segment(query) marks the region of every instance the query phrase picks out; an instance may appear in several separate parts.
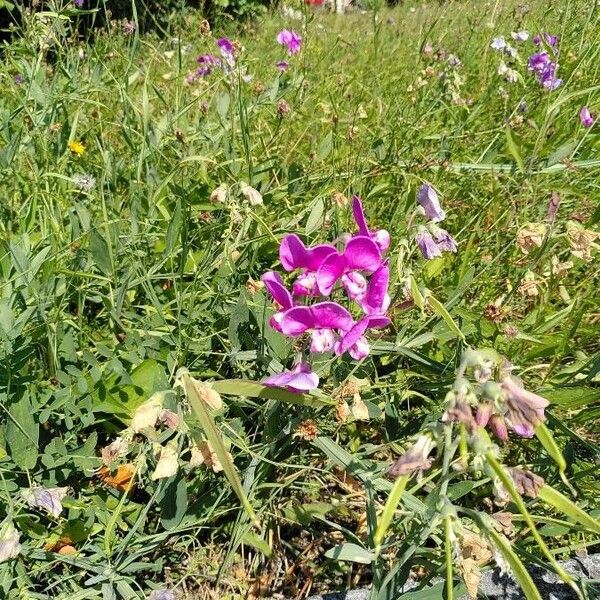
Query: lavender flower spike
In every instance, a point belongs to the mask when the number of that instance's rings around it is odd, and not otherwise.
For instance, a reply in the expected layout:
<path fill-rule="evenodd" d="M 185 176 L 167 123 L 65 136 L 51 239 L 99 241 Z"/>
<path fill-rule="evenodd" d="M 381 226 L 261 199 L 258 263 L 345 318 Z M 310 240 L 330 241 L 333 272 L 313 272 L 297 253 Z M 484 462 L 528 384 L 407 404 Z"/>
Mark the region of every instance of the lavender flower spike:
<path fill-rule="evenodd" d="M 579 113 L 580 120 L 582 125 L 586 128 L 590 128 L 594 123 L 594 118 L 587 106 L 583 106 Z"/>
<path fill-rule="evenodd" d="M 434 222 L 438 222 L 443 221 L 446 215 L 440 204 L 437 193 L 431 185 L 427 184 L 421 184 L 417 193 L 417 200 L 418 202 L 424 210 L 427 218 Z"/>
<path fill-rule="evenodd" d="M 318 387 L 319 381 L 318 375 L 312 371 L 309 364 L 300 362 L 290 371 L 286 371 L 276 375 L 271 376 L 263 380 L 263 384 L 269 387 L 276 387 L 283 388 L 291 392 L 299 394 L 309 391 Z"/>

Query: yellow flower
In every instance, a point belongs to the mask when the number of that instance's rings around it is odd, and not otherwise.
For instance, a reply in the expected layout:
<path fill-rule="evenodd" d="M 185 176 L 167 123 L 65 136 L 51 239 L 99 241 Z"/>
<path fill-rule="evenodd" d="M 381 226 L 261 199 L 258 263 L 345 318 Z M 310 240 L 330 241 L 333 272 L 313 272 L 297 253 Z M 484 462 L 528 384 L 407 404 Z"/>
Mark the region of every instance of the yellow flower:
<path fill-rule="evenodd" d="M 68 148 L 72 153 L 78 155 L 76 156 L 81 156 L 83 155 L 85 151 L 85 147 L 81 141 L 73 140 L 72 140 L 68 142 Z"/>

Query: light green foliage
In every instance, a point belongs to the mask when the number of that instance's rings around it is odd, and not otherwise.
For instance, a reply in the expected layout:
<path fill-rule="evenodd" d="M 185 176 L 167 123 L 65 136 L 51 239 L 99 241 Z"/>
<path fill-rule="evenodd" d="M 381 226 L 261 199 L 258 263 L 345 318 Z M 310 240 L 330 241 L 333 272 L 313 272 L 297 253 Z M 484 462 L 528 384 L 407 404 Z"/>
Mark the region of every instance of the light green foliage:
<path fill-rule="evenodd" d="M 407 597 L 459 597 L 464 590 L 455 560 L 466 526 L 496 545 L 532 598 L 538 598 L 524 567 L 532 556 L 559 558 L 598 544 L 599 300 L 599 252 L 581 253 L 572 243 L 579 230 L 599 231 L 599 133 L 582 127 L 577 113 L 583 105 L 600 114 L 600 19 L 593 2 L 529 0 L 526 14 L 517 0 L 406 1 L 395 7 L 335 16 L 299 5 L 300 21 L 273 13 L 236 31 L 231 24 L 201 35 L 202 15 L 189 9 L 174 13 L 158 31 L 125 35 L 118 21 L 81 36 L 77 25 L 85 12 L 57 2 L 44 13 L 23 14 L 22 27 L 3 48 L 0 91 L 0 522 L 12 522 L 21 537 L 19 557 L 0 563 L 0 598 L 141 598 L 163 586 L 215 591 L 217 598 L 244 597 L 254 581 L 292 597 L 305 581 L 330 589 L 373 582 L 373 598 L 396 599 L 411 569 L 424 573 L 424 587 L 436 576 L 455 576 L 454 586 L 437 585 Z M 284 233 L 297 232 L 306 242 L 325 242 L 355 229 L 347 199 L 360 194 L 371 226 L 390 230 L 392 326 L 375 334 L 367 360 L 316 358 L 320 390 L 302 396 L 260 385 L 261 378 L 292 366 L 296 352 L 291 342 L 268 326 L 274 306 L 258 283 L 263 272 L 278 267 L 277 245 Z M 491 463 L 506 478 L 505 466 L 519 465 L 545 477 L 542 496 L 494 506 L 493 471 L 481 464 L 477 477 L 462 468 L 472 457 L 465 430 L 455 426 L 444 455 L 431 452 L 432 468 L 394 486 L 386 472 L 422 430 L 438 427 L 457 365 L 466 346 L 493 348 L 512 362 L 528 388 L 551 400 L 546 423 L 532 440 L 511 437 Z M 561 88 L 545 93 L 526 69 L 532 41 L 518 44 L 521 81 L 510 85 L 497 74 L 499 55 L 489 47 L 493 37 L 521 30 L 559 35 Z M 425 262 L 414 243 L 415 192 L 425 180 L 437 189 L 447 217 L 443 225 L 458 240 L 458 252 Z M 238 69 L 189 82 L 198 55 L 218 52 L 214 39 L 226 34 L 239 41 Z M 27 504 L 19 490 L 37 486 L 69 488 L 59 518 Z M 221 405 L 175 388 L 175 373 L 184 366 L 199 381 L 214 381 Z M 303 52 L 290 58 L 274 38 L 282 28 L 298 30 L 303 38 Z M 165 451 L 177 453 L 177 473 L 168 478 L 151 477 Z M 515 532 L 496 531 L 488 514 L 501 510 L 513 513 Z M 521 238 L 531 224 L 548 224 L 532 246 Z M 546 222 L 553 191 L 561 197 L 555 219 Z M 131 423 L 140 410 L 151 425 L 134 432 Z M 262 196 L 251 204 L 244 181 Z M 458 56 L 463 66 L 449 67 L 449 54 Z M 284 74 L 275 65 L 283 58 L 291 64 Z M 253 3 L 235 2 L 243 14 Z"/>

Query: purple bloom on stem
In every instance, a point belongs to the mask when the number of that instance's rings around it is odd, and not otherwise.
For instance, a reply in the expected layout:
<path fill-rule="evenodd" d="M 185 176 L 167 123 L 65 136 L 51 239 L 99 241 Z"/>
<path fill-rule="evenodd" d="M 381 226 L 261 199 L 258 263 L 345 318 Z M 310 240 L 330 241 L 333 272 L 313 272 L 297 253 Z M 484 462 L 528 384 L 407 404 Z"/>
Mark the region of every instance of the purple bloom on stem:
<path fill-rule="evenodd" d="M 229 38 L 224 37 L 217 39 L 216 43 L 220 50 L 223 55 L 234 55 L 234 46 Z"/>
<path fill-rule="evenodd" d="M 528 61 L 528 69 L 533 72 L 534 72 L 540 84 L 547 89 L 553 90 L 560 86 L 563 81 L 555 76 L 558 68 L 557 63 L 553 62 L 546 51 L 542 51 L 531 56 Z"/>
<path fill-rule="evenodd" d="M 284 285 L 280 275 L 277 273 L 272 271 L 264 274 L 261 278 L 273 299 L 281 310 L 277 312 L 271 317 L 270 322 L 271 327 L 277 331 L 281 331 L 281 327 L 280 323 L 285 310 L 291 309 L 294 305 L 292 295 Z"/>
<path fill-rule="evenodd" d="M 371 273 L 377 270 L 381 264 L 381 253 L 379 247 L 370 237 L 358 236 L 351 238 L 342 253 L 335 252 L 327 256 L 318 269 L 316 278 L 319 291 L 322 295 L 329 296 L 335 284 L 344 274 L 348 274 L 354 271 L 366 271 Z"/>
<path fill-rule="evenodd" d="M 353 359 L 357 360 L 363 360 L 370 352 L 370 347 L 364 335 L 367 329 L 372 328 L 383 328 L 390 324 L 390 320 L 387 316 L 367 316 L 355 323 L 347 332 L 343 333 L 339 341 L 335 346 L 335 352 L 338 356 L 348 352 Z"/>
<path fill-rule="evenodd" d="M 197 56 L 197 62 L 199 66 L 196 73 L 198 77 L 204 77 L 209 76 L 212 72 L 213 68 L 220 65 L 220 61 L 216 56 L 209 54 L 204 55 Z"/>
<path fill-rule="evenodd" d="M 438 222 L 443 221 L 446 215 L 445 212 L 441 207 L 437 193 L 431 185 L 427 184 L 421 184 L 417 193 L 417 200 L 425 212 L 426 217 L 434 222 Z"/>
<path fill-rule="evenodd" d="M 545 420 L 544 409 L 548 406 L 549 402 L 544 398 L 524 389 L 518 380 L 508 376 L 502 380 L 501 384 L 502 388 L 505 393 L 506 406 L 507 410 L 506 414 L 506 418 L 514 431 L 522 437 L 532 438 L 536 427 Z"/>
<path fill-rule="evenodd" d="M 20 85 L 22 84 L 24 80 L 22 76 L 23 75 L 17 74 L 14 77 L 14 81 L 16 85 Z"/>
<path fill-rule="evenodd" d="M 506 42 L 504 37 L 500 36 L 493 39 L 490 45 L 491 48 L 495 50 L 501 50 L 505 48 L 506 46 Z"/>
<path fill-rule="evenodd" d="M 345 274 L 341 277 L 341 281 L 348 296 L 351 300 L 361 300 L 366 294 L 368 285 L 367 280 L 363 275 L 357 272 L 352 272 Z"/>
<path fill-rule="evenodd" d="M 415 240 L 419 248 L 425 259 L 429 260 L 441 256 L 441 250 L 431 234 L 426 228 L 421 228 L 415 236 Z"/>
<path fill-rule="evenodd" d="M 359 229 L 359 235 L 369 237 L 376 243 L 382 253 L 386 251 L 389 248 L 391 241 L 388 231 L 383 229 L 374 231 L 369 230 L 361 200 L 359 196 L 355 195 L 352 199 L 352 206 L 354 219 Z"/>
<path fill-rule="evenodd" d="M 286 389 L 291 392 L 300 394 L 318 387 L 319 381 L 318 375 L 312 371 L 309 365 L 301 362 L 296 365 L 293 370 L 284 372 L 276 375 L 271 376 L 263 380 L 264 385 L 271 387 L 278 387 Z"/>
<path fill-rule="evenodd" d="M 67 494 L 68 488 L 64 487 L 50 488 L 34 487 L 24 492 L 25 499 L 30 507 L 43 509 L 55 517 L 59 517 L 62 511 L 62 501 Z"/>
<path fill-rule="evenodd" d="M 389 280 L 389 266 L 386 260 L 373 274 L 369 281 L 365 294 L 359 301 L 359 303 L 365 314 L 370 316 L 383 315 L 389 307 L 391 300 L 388 292 Z"/>
<path fill-rule="evenodd" d="M 431 230 L 436 243 L 437 243 L 438 247 L 442 252 L 445 251 L 454 253 L 457 252 L 457 246 L 456 242 L 452 236 L 445 230 L 436 226 L 431 226 Z"/>
<path fill-rule="evenodd" d="M 85 0 L 73 0 L 74 5 L 79 8 L 81 8 L 84 4 Z"/>
<path fill-rule="evenodd" d="M 301 49 L 302 39 L 295 31 L 291 30 L 282 30 L 277 36 L 277 42 L 282 45 L 286 46 L 289 55 L 293 55 L 298 53 Z"/>
<path fill-rule="evenodd" d="M 282 72 L 282 73 L 287 71 L 289 67 L 289 63 L 287 61 L 281 60 L 276 63 L 276 65 L 280 72 Z"/>
<path fill-rule="evenodd" d="M 594 123 L 594 118 L 587 106 L 583 106 L 580 110 L 579 114 L 580 120 L 582 125 L 587 128 L 591 127 Z"/>

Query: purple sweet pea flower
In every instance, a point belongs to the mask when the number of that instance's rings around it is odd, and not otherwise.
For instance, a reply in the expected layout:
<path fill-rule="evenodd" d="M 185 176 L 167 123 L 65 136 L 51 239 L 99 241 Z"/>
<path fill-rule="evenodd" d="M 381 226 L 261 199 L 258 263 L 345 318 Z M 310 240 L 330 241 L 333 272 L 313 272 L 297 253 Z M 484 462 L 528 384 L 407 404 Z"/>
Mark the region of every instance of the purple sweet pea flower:
<path fill-rule="evenodd" d="M 382 328 L 388 326 L 391 322 L 389 318 L 381 315 L 377 316 L 366 316 L 354 324 L 347 332 L 343 333 L 340 339 L 335 345 L 335 352 L 339 357 L 347 351 L 354 360 L 363 360 L 370 352 L 370 347 L 364 334 L 368 328 Z"/>
<path fill-rule="evenodd" d="M 434 222 L 438 222 L 443 221 L 446 215 L 439 202 L 439 199 L 436 191 L 430 184 L 421 184 L 417 193 L 417 200 L 418 202 L 424 210 L 427 218 Z"/>
<path fill-rule="evenodd" d="M 352 199 L 352 206 L 354 219 L 359 229 L 359 235 L 369 237 L 376 243 L 382 253 L 386 251 L 389 248 L 391 241 L 388 231 L 383 229 L 374 231 L 369 230 L 361 200 L 359 196 L 355 195 Z"/>
<path fill-rule="evenodd" d="M 556 72 L 558 68 L 558 64 L 552 61 L 546 51 L 542 51 L 531 56 L 528 61 L 528 69 L 535 74 L 540 84 L 547 89 L 554 90 L 561 85 L 562 80 L 556 77 Z"/>
<path fill-rule="evenodd" d="M 289 67 L 289 63 L 287 61 L 281 60 L 276 63 L 276 67 L 277 67 L 279 71 L 283 73 L 287 71 Z"/>
<path fill-rule="evenodd" d="M 297 337 L 309 331 L 311 335 L 311 352 L 326 352 L 334 349 L 335 339 L 334 330 L 347 331 L 353 326 L 353 319 L 349 312 L 342 306 L 334 302 L 323 302 L 308 306 L 297 306 L 285 311 L 279 323 L 283 334 L 293 337 Z"/>
<path fill-rule="evenodd" d="M 291 294 L 285 286 L 280 275 L 276 272 L 271 271 L 264 274 L 261 278 L 264 283 L 266 288 L 281 310 L 277 311 L 270 319 L 270 324 L 273 329 L 281 332 L 281 327 L 280 323 L 285 311 L 293 307 L 294 305 L 293 299 Z"/>
<path fill-rule="evenodd" d="M 381 264 L 381 253 L 379 247 L 370 237 L 362 236 L 356 236 L 349 240 L 342 253 L 337 252 L 328 255 L 322 262 L 317 271 L 316 278 L 319 291 L 322 295 L 329 296 L 336 282 L 344 275 L 356 271 L 364 271 L 372 273 L 378 269 Z"/>
<path fill-rule="evenodd" d="M 62 501 L 67 494 L 68 488 L 66 487 L 47 488 L 41 487 L 33 487 L 23 493 L 26 501 L 30 507 L 43 509 L 55 517 L 59 517 L 62 511 Z"/>
<path fill-rule="evenodd" d="M 291 392 L 300 394 L 317 388 L 319 383 L 319 378 L 317 374 L 313 372 L 308 364 L 300 362 L 296 365 L 293 370 L 284 372 L 276 375 L 271 376 L 263 380 L 263 384 L 269 387 L 276 387 L 283 388 Z"/>
<path fill-rule="evenodd" d="M 20 85 L 22 84 L 24 80 L 21 74 L 16 74 L 14 77 L 14 81 L 16 85 Z"/>
<path fill-rule="evenodd" d="M 435 226 L 430 226 L 431 231 L 433 235 L 434 239 L 437 244 L 439 249 L 443 252 L 444 251 L 455 253 L 457 252 L 457 246 L 456 242 L 452 236 L 445 230 L 439 227 Z"/>
<path fill-rule="evenodd" d="M 286 46 L 289 55 L 293 55 L 298 53 L 301 49 L 302 39 L 295 31 L 291 30 L 282 30 L 277 36 L 277 42 L 282 45 Z"/>
<path fill-rule="evenodd" d="M 209 54 L 198 56 L 196 60 L 199 66 L 195 74 L 199 77 L 206 77 L 210 75 L 212 71 L 215 66 L 220 66 L 220 61 L 216 56 Z"/>
<path fill-rule="evenodd" d="M 293 293 L 300 296 L 313 296 L 318 295 L 316 272 L 327 257 L 332 254 L 337 254 L 337 249 L 333 246 L 328 244 L 318 245 L 312 248 L 307 248 L 297 235 L 293 234 L 287 234 L 282 240 L 279 251 L 280 260 L 283 266 L 286 271 L 293 271 L 297 269 L 302 269 L 302 273 L 298 277 L 293 286 Z"/>
<path fill-rule="evenodd" d="M 441 256 L 441 250 L 431 234 L 425 227 L 420 228 L 415 237 L 415 240 L 419 248 L 425 259 L 429 260 Z"/>
<path fill-rule="evenodd" d="M 391 301 L 388 291 L 389 281 L 389 266 L 386 260 L 373 274 L 369 281 L 365 294 L 358 302 L 366 315 L 371 316 L 383 315 L 389 308 Z"/>
<path fill-rule="evenodd" d="M 594 118 L 592 114 L 587 106 L 583 106 L 580 110 L 579 115 L 581 123 L 585 128 L 590 128 L 594 123 Z"/>
<path fill-rule="evenodd" d="M 219 48 L 222 57 L 224 62 L 224 68 L 226 72 L 231 72 L 231 71 L 235 65 L 235 48 L 232 42 L 227 38 L 219 38 L 216 43 Z"/>
<path fill-rule="evenodd" d="M 544 398 L 524 389 L 518 379 L 508 376 L 502 380 L 501 387 L 505 394 L 506 407 L 507 411 L 505 416 L 510 425 L 515 432 L 522 437 L 532 438 L 534 434 L 535 428 L 545 420 L 544 409 L 548 406 L 549 402 Z"/>
<path fill-rule="evenodd" d="M 73 0 L 74 5 L 79 8 L 83 7 L 85 0 Z"/>

